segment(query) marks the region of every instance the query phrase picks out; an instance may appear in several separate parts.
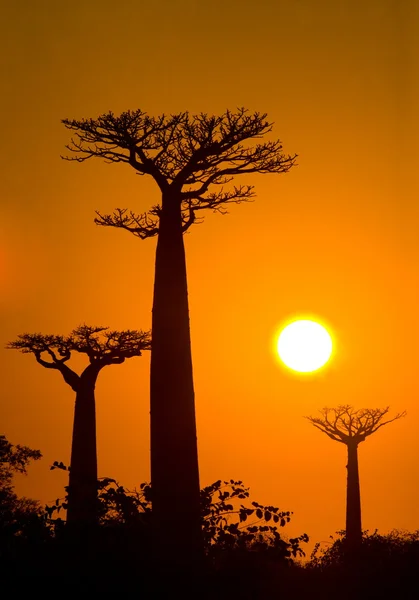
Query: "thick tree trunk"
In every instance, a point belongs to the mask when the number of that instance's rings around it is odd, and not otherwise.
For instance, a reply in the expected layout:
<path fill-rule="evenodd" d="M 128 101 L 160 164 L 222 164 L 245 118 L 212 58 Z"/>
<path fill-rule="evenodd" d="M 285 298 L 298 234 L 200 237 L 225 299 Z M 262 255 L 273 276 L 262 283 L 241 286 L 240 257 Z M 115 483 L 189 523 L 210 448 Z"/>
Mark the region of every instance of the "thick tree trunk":
<path fill-rule="evenodd" d="M 359 552 L 361 546 L 362 538 L 361 511 L 360 488 L 358 462 L 358 443 L 349 443 L 347 446 L 348 453 L 347 476 L 347 492 L 346 515 L 346 540 L 348 557 L 353 560 Z"/>
<path fill-rule="evenodd" d="M 97 461 L 96 438 L 95 395 L 95 385 L 99 370 L 96 365 L 89 365 L 80 377 L 78 388 L 76 394 L 69 482 L 67 516 L 67 523 L 82 526 L 94 525 L 97 521 Z"/>
<path fill-rule="evenodd" d="M 157 559 L 166 565 L 185 566 L 200 562 L 203 555 L 203 548 L 200 507 L 200 492 L 191 348 L 185 255 L 181 222 L 180 203 L 174 198 L 163 198 L 163 203 L 156 254 L 154 294 L 152 322 L 151 379 L 151 473 L 155 553 Z"/>

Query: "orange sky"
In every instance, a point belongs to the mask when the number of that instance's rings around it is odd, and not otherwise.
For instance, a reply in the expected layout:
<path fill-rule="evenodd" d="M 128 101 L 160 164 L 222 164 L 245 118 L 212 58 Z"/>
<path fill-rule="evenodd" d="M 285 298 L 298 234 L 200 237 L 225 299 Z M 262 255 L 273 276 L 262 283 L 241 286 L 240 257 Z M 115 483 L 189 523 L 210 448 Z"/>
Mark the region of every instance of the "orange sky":
<path fill-rule="evenodd" d="M 419 528 L 418 348 L 419 212 L 417 199 L 418 129 L 419 5 L 413 0 L 288 0 L 236 0 L 74 1 L 68 4 L 44 0 L 4 5 L 1 31 L 2 91 L 0 269 L 2 346 L 22 332 L 67 333 L 81 323 L 145 329 L 150 327 L 155 240 L 140 241 L 128 233 L 94 226 L 94 211 L 108 212 L 118 206 L 141 212 L 159 200 L 156 187 L 126 166 L 90 161 L 81 165 L 60 160 L 70 136 L 60 122 L 62 118 L 94 117 L 103 112 L 140 108 L 154 115 L 181 111 L 217 113 L 240 106 L 268 113 L 287 153 L 299 153 L 298 165 L 287 175 L 248 176 L 243 182 L 256 185 L 257 201 L 231 208 L 227 216 L 209 214 L 186 235 L 201 480 L 203 486 L 219 478 L 243 479 L 257 501 L 295 512 L 287 534 L 306 532 L 317 542 L 344 527 L 345 449 L 320 433 L 302 417 L 326 406 L 349 403 L 359 407 L 392 407 L 394 412 L 407 409 L 408 417 L 381 430 L 359 447 L 364 528 L 384 532 L 394 528 Z M 0 349 L 3 388 L 0 415 L 2 430 L 11 441 L 40 449 L 45 458 L 18 481 L 18 492 L 47 501 L 63 495 L 66 473 L 48 471 L 53 460 L 69 462 L 74 395 L 58 375 L 36 364 L 34 357 Z M 99 474 L 114 477 L 129 488 L 149 479 L 148 355 L 102 371 L 97 387 Z M 319 376 L 302 379 L 281 368 L 272 351 L 272 339 L 280 324 L 294 314 L 309 312 L 329 323 L 336 340 L 335 360 Z"/>

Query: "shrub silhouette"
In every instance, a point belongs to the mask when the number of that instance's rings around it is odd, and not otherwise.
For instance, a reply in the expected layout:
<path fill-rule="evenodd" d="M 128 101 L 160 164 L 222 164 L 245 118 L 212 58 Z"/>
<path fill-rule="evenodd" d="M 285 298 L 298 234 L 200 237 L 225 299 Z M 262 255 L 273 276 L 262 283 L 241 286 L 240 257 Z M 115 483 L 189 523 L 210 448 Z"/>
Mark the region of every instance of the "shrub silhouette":
<path fill-rule="evenodd" d="M 33 450 L 25 446 L 13 445 L 4 435 L 0 435 L 0 564 L 6 571 L 6 567 L 15 556 L 21 558 L 31 552 L 36 552 L 49 536 L 50 532 L 46 524 L 44 512 L 39 502 L 25 497 L 18 497 L 14 490 L 13 476 L 17 473 L 26 474 L 31 461 L 40 459 L 42 455 L 38 450 Z"/>

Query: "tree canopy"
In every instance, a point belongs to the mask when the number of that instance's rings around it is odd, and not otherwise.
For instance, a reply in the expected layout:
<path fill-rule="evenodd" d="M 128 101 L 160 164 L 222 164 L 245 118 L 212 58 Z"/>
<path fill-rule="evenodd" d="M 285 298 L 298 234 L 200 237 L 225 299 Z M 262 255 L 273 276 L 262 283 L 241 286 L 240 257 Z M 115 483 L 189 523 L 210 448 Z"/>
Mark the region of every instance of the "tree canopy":
<path fill-rule="evenodd" d="M 349 405 L 340 405 L 335 408 L 324 408 L 318 412 L 323 416 L 319 417 L 308 416 L 306 418 L 317 428 L 328 435 L 332 440 L 346 444 L 355 441 L 358 443 L 363 441 L 383 426 L 401 418 L 407 414 L 406 411 L 397 414 L 391 419 L 383 420 L 390 410 L 390 407 L 371 409 L 356 409 Z"/>
<path fill-rule="evenodd" d="M 132 330 L 120 331 L 111 330 L 107 327 L 81 325 L 72 331 L 69 336 L 53 335 L 46 335 L 38 333 L 32 334 L 26 333 L 18 336 L 17 340 L 9 343 L 6 348 L 19 350 L 25 353 L 33 353 L 39 363 L 48 368 L 55 368 L 56 365 L 63 364 L 71 358 L 71 352 L 85 353 L 92 364 L 96 362 L 106 365 L 114 363 L 122 363 L 127 358 L 141 355 L 143 350 L 148 350 L 151 346 L 151 337 L 149 332 Z M 43 352 L 49 354 L 50 362 L 42 358 Z"/>
<path fill-rule="evenodd" d="M 46 335 L 38 333 L 32 334 L 27 333 L 19 335 L 17 340 L 8 343 L 6 348 L 19 350 L 23 353 L 33 353 L 38 363 L 46 368 L 59 370 L 66 381 L 75 392 L 79 389 L 80 377 L 66 365 L 72 356 L 72 352 L 82 353 L 88 356 L 90 364 L 95 366 L 99 370 L 104 366 L 123 363 L 125 359 L 141 355 L 143 350 L 149 350 L 151 346 L 151 337 L 150 332 L 131 330 L 117 331 L 104 327 L 81 325 L 72 331 L 69 336 L 53 335 Z"/>
<path fill-rule="evenodd" d="M 110 163 L 127 163 L 140 175 L 151 175 L 164 195 L 169 192 L 180 199 L 184 232 L 196 221 L 196 211 L 207 209 L 223 212 L 226 204 L 247 201 L 254 197 L 254 185 L 228 186 L 236 175 L 263 173 L 287 173 L 295 163 L 296 155 L 284 155 L 281 140 L 258 142 L 251 146 L 248 140 L 258 140 L 272 131 L 273 124 L 267 120 L 267 114 L 258 112 L 250 113 L 246 108 L 239 108 L 235 112 L 228 110 L 217 117 L 203 113 L 191 115 L 188 111 L 172 115 L 149 116 L 142 110 L 126 111 L 117 117 L 112 111 L 95 118 L 78 120 L 64 119 L 62 124 L 76 133 L 66 148 L 75 155 L 62 158 L 82 162 L 94 157 L 100 157 Z M 151 237 L 158 233 L 162 207 L 159 203 L 148 211 L 138 215 L 124 208 L 117 208 L 113 214 L 104 215 L 97 213 L 96 223 L 100 225 L 121 227 L 141 238 Z"/>

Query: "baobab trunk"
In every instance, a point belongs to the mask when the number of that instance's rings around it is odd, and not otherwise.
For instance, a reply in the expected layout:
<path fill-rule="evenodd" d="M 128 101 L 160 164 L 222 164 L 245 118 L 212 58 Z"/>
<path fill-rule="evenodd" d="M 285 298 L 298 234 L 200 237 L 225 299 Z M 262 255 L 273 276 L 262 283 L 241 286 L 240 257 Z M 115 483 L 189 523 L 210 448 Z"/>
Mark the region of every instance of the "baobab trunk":
<path fill-rule="evenodd" d="M 361 512 L 360 490 L 358 460 L 358 443 L 347 443 L 348 456 L 347 471 L 347 492 L 346 515 L 346 532 L 347 554 L 350 559 L 354 559 L 359 551 L 361 545 L 362 539 Z"/>
<path fill-rule="evenodd" d="M 150 387 L 151 415 L 151 476 L 153 499 L 153 515 L 155 550 L 158 559 L 167 565 L 199 563 L 203 553 L 200 505 L 200 492 L 195 411 L 186 269 L 180 201 L 175 198 L 163 196 L 156 255 L 152 326 L 151 372 Z"/>
<path fill-rule="evenodd" d="M 98 504 L 97 495 L 97 461 L 96 438 L 95 395 L 95 385 L 99 370 L 96 365 L 89 365 L 80 377 L 76 395 L 70 468 L 67 513 L 67 523 L 82 526 L 94 525 L 97 521 Z"/>

